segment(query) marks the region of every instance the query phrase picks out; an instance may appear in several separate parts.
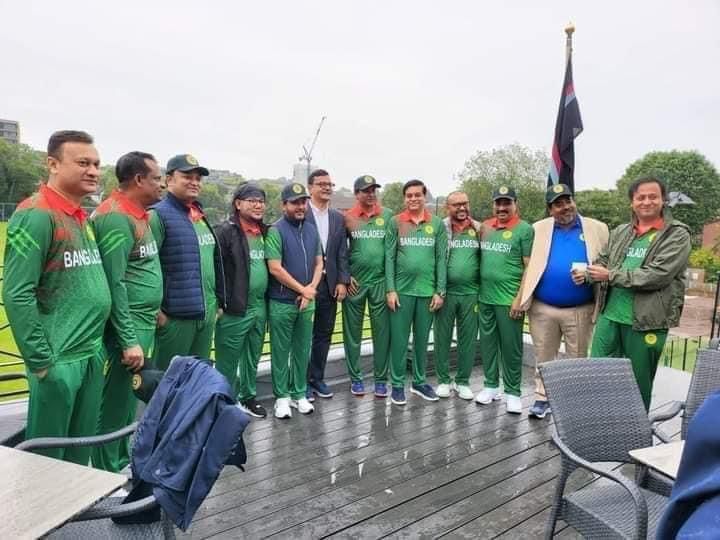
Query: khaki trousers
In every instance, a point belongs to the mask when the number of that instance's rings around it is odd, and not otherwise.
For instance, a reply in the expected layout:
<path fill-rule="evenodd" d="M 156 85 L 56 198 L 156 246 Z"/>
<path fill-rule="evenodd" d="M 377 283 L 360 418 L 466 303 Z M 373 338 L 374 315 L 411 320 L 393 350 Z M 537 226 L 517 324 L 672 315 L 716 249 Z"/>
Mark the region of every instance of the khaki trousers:
<path fill-rule="evenodd" d="M 590 303 L 574 307 L 560 308 L 543 303 L 534 299 L 528 313 L 530 331 L 533 342 L 535 358 L 535 400 L 547 401 L 545 390 L 538 368 L 540 364 L 557 358 L 562 337 L 565 342 L 565 350 L 567 358 L 582 358 L 587 357 L 593 329 L 592 317 L 594 309 L 594 304 Z"/>

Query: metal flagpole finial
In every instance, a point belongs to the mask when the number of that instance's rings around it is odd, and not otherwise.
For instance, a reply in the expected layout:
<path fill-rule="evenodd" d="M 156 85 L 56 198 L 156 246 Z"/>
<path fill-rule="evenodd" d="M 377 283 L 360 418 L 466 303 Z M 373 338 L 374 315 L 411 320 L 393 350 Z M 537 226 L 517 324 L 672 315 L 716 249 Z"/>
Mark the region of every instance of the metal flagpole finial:
<path fill-rule="evenodd" d="M 564 30 L 567 35 L 568 38 L 571 38 L 573 33 L 575 32 L 575 27 L 573 23 L 569 22 L 567 26 L 566 26 Z"/>
<path fill-rule="evenodd" d="M 570 22 L 564 29 L 567 37 L 566 40 L 566 61 L 568 61 L 572 52 L 572 36 L 575 31 L 575 27 L 573 23 Z"/>

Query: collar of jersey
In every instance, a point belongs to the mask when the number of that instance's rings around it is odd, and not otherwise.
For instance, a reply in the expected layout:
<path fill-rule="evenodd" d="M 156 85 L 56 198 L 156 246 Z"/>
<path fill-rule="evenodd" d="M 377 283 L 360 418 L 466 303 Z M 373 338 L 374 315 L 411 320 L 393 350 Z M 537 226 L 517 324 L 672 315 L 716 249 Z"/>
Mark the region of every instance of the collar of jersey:
<path fill-rule="evenodd" d="M 401 212 L 397 217 L 398 221 L 410 223 L 415 223 L 409 211 L 407 210 Z M 425 208 L 422 218 L 418 224 L 425 222 L 429 222 L 432 218 L 431 213 Z"/>
<path fill-rule="evenodd" d="M 144 208 L 131 199 L 124 193 L 121 190 L 117 189 L 111 193 L 110 197 L 117 201 L 123 211 L 138 219 L 147 220 L 148 218 L 148 214 Z"/>
<path fill-rule="evenodd" d="M 652 230 L 660 231 L 664 226 L 664 220 L 662 217 L 658 217 L 658 218 L 648 225 L 642 226 L 636 222 L 634 225 L 634 230 L 637 236 L 641 236 Z"/>
<path fill-rule="evenodd" d="M 469 218 L 467 218 L 463 221 L 458 223 L 456 222 L 452 222 L 452 231 L 455 233 L 462 233 L 468 229 L 473 228 L 473 221 Z"/>
<path fill-rule="evenodd" d="M 494 229 L 504 229 L 511 230 L 521 222 L 520 215 L 516 214 L 505 224 L 500 224 L 496 217 L 491 218 L 485 221 L 484 224 Z"/>
<path fill-rule="evenodd" d="M 86 220 L 87 215 L 84 210 L 80 206 L 69 200 L 45 183 L 40 186 L 40 192 L 47 201 L 49 205 L 52 209 L 60 210 L 72 217 L 81 225 Z"/>
<path fill-rule="evenodd" d="M 366 213 L 359 204 L 355 204 L 352 208 L 347 211 L 347 214 L 353 217 L 360 218 L 364 217 L 368 219 L 380 215 L 381 211 L 381 206 L 376 203 L 373 207 L 369 213 Z"/>

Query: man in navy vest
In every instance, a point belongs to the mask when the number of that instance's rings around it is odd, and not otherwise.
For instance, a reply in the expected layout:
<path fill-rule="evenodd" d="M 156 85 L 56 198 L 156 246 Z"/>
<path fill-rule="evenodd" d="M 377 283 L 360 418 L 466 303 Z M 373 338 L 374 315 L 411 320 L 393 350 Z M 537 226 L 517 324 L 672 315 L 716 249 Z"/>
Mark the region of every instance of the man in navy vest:
<path fill-rule="evenodd" d="M 265 253 L 271 278 L 268 291 L 269 303 L 269 323 L 271 346 L 271 371 L 273 390 L 276 400 L 273 414 L 278 418 L 291 418 L 291 407 L 297 408 L 300 413 L 309 414 L 315 409 L 306 397 L 306 376 L 310 354 L 317 289 L 322 276 L 323 262 L 319 235 L 314 224 L 306 220 L 308 195 L 303 184 L 293 183 L 284 188 L 281 195 L 283 204 L 283 216 L 269 229 L 265 242 Z"/>
<path fill-rule="evenodd" d="M 337 312 L 337 302 L 342 302 L 347 295 L 347 285 L 351 282 L 347 254 L 347 232 L 342 213 L 329 207 L 334 185 L 328 172 L 322 169 L 317 169 L 310 174 L 308 181 L 310 196 L 307 212 L 307 221 L 314 224 L 318 231 L 323 259 L 323 271 L 317 292 L 311 356 L 308 371 L 308 398 L 312 400 L 312 393 L 324 398 L 331 398 L 333 394 L 324 382 L 325 368 Z"/>
<path fill-rule="evenodd" d="M 196 355 L 202 358 L 209 358 L 217 312 L 224 307 L 224 280 L 222 266 L 213 229 L 207 220 L 198 201 L 203 177 L 210 174 L 205 167 L 200 166 L 196 158 L 188 154 L 181 154 L 170 159 L 166 170 L 167 196 L 152 209 L 150 224 L 158 245 L 164 283 L 163 298 L 157 324 L 155 357 L 158 368 L 165 371 L 174 355 Z"/>

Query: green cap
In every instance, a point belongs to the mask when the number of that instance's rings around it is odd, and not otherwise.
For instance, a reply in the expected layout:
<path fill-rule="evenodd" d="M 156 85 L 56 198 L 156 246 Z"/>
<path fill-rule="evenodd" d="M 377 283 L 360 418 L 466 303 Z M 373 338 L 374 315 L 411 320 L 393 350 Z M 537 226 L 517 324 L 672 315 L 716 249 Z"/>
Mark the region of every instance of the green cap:
<path fill-rule="evenodd" d="M 548 187 L 546 194 L 546 200 L 547 204 L 551 204 L 560 197 L 564 196 L 568 196 L 572 198 L 573 195 L 568 186 L 564 184 L 555 184 Z"/>
<path fill-rule="evenodd" d="M 299 199 L 306 199 L 310 197 L 304 185 L 297 183 L 291 183 L 283 188 L 281 195 L 282 202 L 293 202 Z"/>
<path fill-rule="evenodd" d="M 515 191 L 512 187 L 505 185 L 501 185 L 493 191 L 492 196 L 492 200 L 495 201 L 499 199 L 509 199 L 513 201 L 517 201 L 517 196 Z"/>
<path fill-rule="evenodd" d="M 188 172 L 197 170 L 201 176 L 208 176 L 209 172 L 207 168 L 200 166 L 197 159 L 193 156 L 189 154 L 181 154 L 173 157 L 168 161 L 166 169 L 166 174 L 170 174 L 175 171 Z"/>
<path fill-rule="evenodd" d="M 364 175 L 357 178 L 354 183 L 354 192 L 356 193 L 372 187 L 381 187 L 381 186 L 372 175 Z"/>

